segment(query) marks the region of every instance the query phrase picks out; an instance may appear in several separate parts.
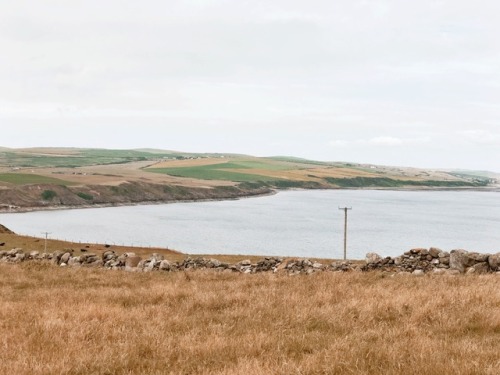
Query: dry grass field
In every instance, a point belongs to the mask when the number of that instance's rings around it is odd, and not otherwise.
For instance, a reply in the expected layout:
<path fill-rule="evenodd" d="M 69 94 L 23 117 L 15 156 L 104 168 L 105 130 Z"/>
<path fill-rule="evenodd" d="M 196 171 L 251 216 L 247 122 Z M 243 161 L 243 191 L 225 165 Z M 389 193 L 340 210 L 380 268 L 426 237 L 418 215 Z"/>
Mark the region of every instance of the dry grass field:
<path fill-rule="evenodd" d="M 459 374 L 500 374 L 500 296 L 498 275 L 476 276 L 386 276 L 380 273 L 354 273 L 342 274 L 325 272 L 307 276 L 287 276 L 279 274 L 261 274 L 249 275 L 203 271 L 171 273 L 132 273 L 81 268 L 61 268 L 47 264 L 29 262 L 17 265 L 0 264 L 0 374 L 33 375 L 72 374 L 368 374 Z"/>

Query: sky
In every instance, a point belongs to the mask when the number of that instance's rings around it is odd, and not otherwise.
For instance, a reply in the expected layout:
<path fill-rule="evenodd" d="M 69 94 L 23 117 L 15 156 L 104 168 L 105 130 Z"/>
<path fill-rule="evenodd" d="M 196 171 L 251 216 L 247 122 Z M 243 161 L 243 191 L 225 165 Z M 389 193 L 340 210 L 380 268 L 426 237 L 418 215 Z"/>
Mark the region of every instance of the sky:
<path fill-rule="evenodd" d="M 193 152 L 245 153 L 258 156 L 289 155 L 312 159 L 429 168 L 453 168 L 500 171 L 500 2 L 496 0 L 264 0 L 45 0 L 0 0 L 0 147 L 54 147 L 155 148 Z"/>

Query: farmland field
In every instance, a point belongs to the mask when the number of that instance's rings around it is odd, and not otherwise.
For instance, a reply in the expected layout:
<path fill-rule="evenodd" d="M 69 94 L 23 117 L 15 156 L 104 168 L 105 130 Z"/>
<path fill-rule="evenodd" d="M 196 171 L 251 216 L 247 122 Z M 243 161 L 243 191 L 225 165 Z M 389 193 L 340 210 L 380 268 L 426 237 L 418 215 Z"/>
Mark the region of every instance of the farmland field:
<path fill-rule="evenodd" d="M 67 185 L 71 185 L 71 182 L 55 178 L 35 174 L 13 173 L 0 173 L 0 182 L 3 182 L 16 185 L 33 184 L 46 184 Z"/>
<path fill-rule="evenodd" d="M 111 150 L 89 149 L 57 149 L 53 151 L 41 149 L 14 152 L 10 151 L 0 152 L 0 164 L 9 165 L 19 167 L 67 167 L 74 168 L 92 165 L 113 164 L 118 164 L 164 157 L 164 153 L 154 153 L 132 150 Z"/>
<path fill-rule="evenodd" d="M 233 162 L 223 163 L 189 167 L 171 168 L 149 168 L 148 171 L 158 173 L 168 174 L 174 176 L 185 177 L 209 180 L 225 180 L 239 182 L 269 181 L 274 179 L 271 177 L 252 173 L 252 163 L 248 162 L 237 163 Z M 247 171 L 248 169 L 248 173 L 243 173 Z"/>
<path fill-rule="evenodd" d="M 470 374 L 495 375 L 500 372 L 498 352 L 500 341 L 500 300 L 498 292 L 498 275 L 470 276 L 390 276 L 379 273 L 341 273 L 323 272 L 308 276 L 287 276 L 282 274 L 264 273 L 252 275 L 211 271 L 131 273 L 84 268 L 63 268 L 47 264 L 26 263 L 18 265 L 0 264 L 0 346 L 0 373 L 22 375 L 75 374 L 303 374 L 466 375 Z"/>
<path fill-rule="evenodd" d="M 147 149 L 137 150 L 122 150 L 54 148 L 9 149 L 1 148 L 0 153 L 0 194 L 2 207 L 13 206 L 26 208 L 40 205 L 39 197 L 32 185 L 54 185 L 41 189 L 57 191 L 57 199 L 46 200 L 46 205 L 73 206 L 103 204 L 122 204 L 152 201 L 171 201 L 188 197 L 192 199 L 223 199 L 270 193 L 272 189 L 303 188 L 307 189 L 354 188 L 402 188 L 423 189 L 432 188 L 493 187 L 500 178 L 473 172 L 431 171 L 413 168 L 390 167 L 356 163 L 315 161 L 283 156 L 275 157 L 259 157 L 232 154 L 188 153 Z M 58 190 L 56 185 L 78 186 L 78 189 Z M 172 193 L 177 186 L 187 188 L 182 195 Z"/>
<path fill-rule="evenodd" d="M 193 179 L 241 182 L 258 182 L 269 183 L 277 187 L 294 186 L 301 187 L 300 183 L 316 184 L 315 186 L 329 187 L 333 186 L 344 187 L 391 187 L 416 186 L 459 187 L 464 186 L 482 186 L 486 185 L 486 179 L 461 179 L 451 174 L 439 172 L 429 173 L 411 169 L 401 170 L 394 168 L 380 168 L 365 166 L 336 163 L 312 162 L 291 158 L 243 158 L 239 157 L 223 161 L 213 159 L 173 160 L 157 163 L 145 169 L 146 171 Z"/>

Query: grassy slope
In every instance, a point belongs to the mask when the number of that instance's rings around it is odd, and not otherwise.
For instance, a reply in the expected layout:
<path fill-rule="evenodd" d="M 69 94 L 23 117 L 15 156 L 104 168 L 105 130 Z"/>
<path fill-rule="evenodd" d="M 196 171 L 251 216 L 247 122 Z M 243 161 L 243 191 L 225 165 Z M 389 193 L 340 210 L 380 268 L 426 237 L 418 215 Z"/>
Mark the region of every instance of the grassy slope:
<path fill-rule="evenodd" d="M 71 182 L 55 178 L 35 174 L 17 173 L 0 173 L 0 182 L 3 182 L 16 185 L 35 184 L 44 184 L 67 185 L 71 185 Z"/>
<path fill-rule="evenodd" d="M 267 182 L 277 187 L 285 187 L 284 181 L 292 181 L 296 183 L 289 186 L 301 186 L 299 182 L 312 182 L 324 187 L 387 187 L 391 188 L 408 187 L 464 187 L 483 186 L 487 185 L 487 179 L 468 176 L 468 178 L 441 173 L 436 179 L 429 179 L 430 173 L 423 173 L 408 177 L 401 173 L 374 171 L 369 168 L 355 165 L 314 162 L 292 158 L 280 157 L 276 158 L 242 159 L 234 159 L 223 162 L 206 165 L 197 164 L 196 160 L 189 164 L 180 166 L 174 161 L 161 164 L 162 168 L 148 167 L 147 171 L 175 176 L 206 180 L 226 180 L 238 182 Z"/>
<path fill-rule="evenodd" d="M 494 375 L 500 373 L 498 346 L 500 342 L 500 300 L 497 275 L 445 277 L 384 277 L 379 273 L 361 274 L 322 273 L 303 277 L 292 277 L 273 274 L 246 275 L 205 271 L 174 273 L 130 273 L 88 269 L 72 269 L 26 263 L 21 265 L 0 265 L 0 347 L 0 373 L 21 375 L 64 374 L 305 374 L 463 375 L 470 374 Z"/>
<path fill-rule="evenodd" d="M 119 184 L 125 181 L 153 181 L 161 183 L 172 183 L 176 178 L 179 185 L 192 184 L 197 181 L 201 184 L 205 181 L 214 181 L 215 184 L 233 183 L 259 183 L 264 186 L 283 188 L 290 187 L 390 187 L 459 187 L 482 186 L 486 184 L 487 178 L 464 173 L 428 172 L 427 171 L 353 164 L 320 162 L 290 157 L 258 158 L 241 155 L 196 154 L 151 150 L 56 149 L 34 149 L 12 150 L 4 149 L 0 151 L 0 181 L 19 184 L 42 183 L 67 184 L 63 181 L 49 180 L 43 181 L 42 177 L 28 177 L 24 169 L 28 168 L 45 177 L 52 178 L 55 173 L 79 184 Z M 109 167 L 104 174 L 96 167 L 105 165 Z M 12 168 L 22 168 L 15 172 Z"/>
<path fill-rule="evenodd" d="M 144 160 L 152 158 L 160 158 L 165 156 L 165 153 L 154 153 L 131 150 L 115 150 L 93 149 L 70 149 L 56 150 L 59 152 L 54 152 L 49 149 L 37 149 L 33 150 L 27 150 L 21 151 L 13 150 L 0 152 L 0 165 L 6 165 L 20 167 L 79 167 L 91 165 L 128 163 L 128 162 Z"/>
<path fill-rule="evenodd" d="M 260 168 L 270 170 L 286 170 L 286 167 L 282 167 L 278 165 L 256 161 L 242 160 L 242 161 L 218 163 L 219 164 L 203 165 L 190 167 L 170 168 L 149 168 L 148 171 L 159 173 L 163 173 L 175 176 L 212 180 L 225 180 L 239 182 L 270 181 L 274 179 L 274 178 L 253 173 L 252 170 Z M 249 173 L 237 172 L 240 170 L 248 170 Z"/>

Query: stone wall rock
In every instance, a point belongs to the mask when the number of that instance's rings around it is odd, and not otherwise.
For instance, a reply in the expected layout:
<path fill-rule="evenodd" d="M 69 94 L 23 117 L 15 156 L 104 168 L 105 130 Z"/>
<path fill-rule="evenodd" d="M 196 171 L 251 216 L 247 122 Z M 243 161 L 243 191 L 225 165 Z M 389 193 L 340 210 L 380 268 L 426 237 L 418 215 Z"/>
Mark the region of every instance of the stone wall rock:
<path fill-rule="evenodd" d="M 414 274 L 420 274 L 420 272 L 415 273 L 415 271 L 421 271 L 425 273 L 433 271 L 433 274 L 450 274 L 450 272 L 434 272 L 439 269 L 452 270 L 458 273 L 483 273 L 494 272 L 498 269 L 499 259 L 494 255 L 471 252 L 461 249 L 457 249 L 453 250 L 449 253 L 437 248 L 432 247 L 429 249 L 417 248 L 409 250 L 402 255 L 394 258 L 389 257 L 383 258 L 379 256 L 367 255 L 367 260 L 363 270 L 372 270 L 376 269 L 395 272 L 410 272 Z"/>
<path fill-rule="evenodd" d="M 291 275 L 312 274 L 325 271 L 338 272 L 355 272 L 377 270 L 385 272 L 410 274 L 418 276 L 430 273 L 437 275 L 442 274 L 481 274 L 495 272 L 500 273 L 500 253 L 490 255 L 458 249 L 453 250 L 449 253 L 437 248 L 424 249 L 420 248 L 412 249 L 397 257 L 383 257 L 375 253 L 368 253 L 364 264 L 353 261 L 338 261 L 327 264 L 305 258 L 292 258 L 286 259 L 275 257 L 266 257 L 257 261 L 246 259 L 234 264 L 229 264 L 216 259 L 199 257 L 195 258 L 188 257 L 180 261 L 173 261 L 165 260 L 163 255 L 155 253 L 144 259 L 133 253 L 118 254 L 112 250 L 107 250 L 101 255 L 86 252 L 75 257 L 72 250 L 64 251 L 55 251 L 51 253 L 40 253 L 36 251 L 25 252 L 20 248 L 0 251 L 0 263 L 18 263 L 28 261 L 43 261 L 66 267 L 90 267 L 139 272 L 147 272 L 158 271 L 169 272 L 188 271 L 200 269 L 209 269 L 221 272 L 237 272 L 247 274 L 266 272 L 282 272 Z"/>
<path fill-rule="evenodd" d="M 500 253 L 496 253 L 489 256 L 488 261 L 489 267 L 490 267 L 492 271 L 500 271 Z"/>

